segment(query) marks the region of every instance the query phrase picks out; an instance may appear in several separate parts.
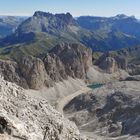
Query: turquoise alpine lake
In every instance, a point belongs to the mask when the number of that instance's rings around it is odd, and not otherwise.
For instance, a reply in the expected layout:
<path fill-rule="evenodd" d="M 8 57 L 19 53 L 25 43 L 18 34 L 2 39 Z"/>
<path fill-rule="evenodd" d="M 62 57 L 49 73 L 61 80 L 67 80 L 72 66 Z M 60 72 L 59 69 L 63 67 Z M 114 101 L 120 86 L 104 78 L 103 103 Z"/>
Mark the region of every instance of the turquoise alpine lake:
<path fill-rule="evenodd" d="M 88 85 L 89 88 L 94 89 L 102 87 L 104 84 L 98 83 L 99 84 L 94 84 Z"/>

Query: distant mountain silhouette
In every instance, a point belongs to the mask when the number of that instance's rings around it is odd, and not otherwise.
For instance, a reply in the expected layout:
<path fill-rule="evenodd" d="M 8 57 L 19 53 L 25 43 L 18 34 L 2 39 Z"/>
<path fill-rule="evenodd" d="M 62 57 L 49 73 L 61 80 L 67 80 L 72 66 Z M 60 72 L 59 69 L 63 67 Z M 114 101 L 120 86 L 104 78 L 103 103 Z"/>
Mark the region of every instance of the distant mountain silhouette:
<path fill-rule="evenodd" d="M 0 16 L 0 36 L 1 38 L 11 34 L 15 31 L 19 24 L 27 18 L 28 17 L 24 17 L 10 16 Z"/>

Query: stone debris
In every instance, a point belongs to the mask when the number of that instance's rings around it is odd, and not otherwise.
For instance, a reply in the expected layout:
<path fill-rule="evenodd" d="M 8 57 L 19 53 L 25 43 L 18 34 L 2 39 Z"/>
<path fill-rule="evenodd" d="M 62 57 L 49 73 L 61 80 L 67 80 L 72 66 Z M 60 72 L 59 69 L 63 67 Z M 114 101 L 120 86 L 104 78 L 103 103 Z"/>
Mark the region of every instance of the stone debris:
<path fill-rule="evenodd" d="M 78 130 L 75 124 L 66 119 L 59 113 L 50 106 L 46 100 L 42 100 L 37 98 L 32 98 L 26 95 L 25 96 L 24 89 L 12 83 L 5 81 L 1 76 L 0 78 L 0 139 L 3 140 L 81 140 L 79 131 Z"/>

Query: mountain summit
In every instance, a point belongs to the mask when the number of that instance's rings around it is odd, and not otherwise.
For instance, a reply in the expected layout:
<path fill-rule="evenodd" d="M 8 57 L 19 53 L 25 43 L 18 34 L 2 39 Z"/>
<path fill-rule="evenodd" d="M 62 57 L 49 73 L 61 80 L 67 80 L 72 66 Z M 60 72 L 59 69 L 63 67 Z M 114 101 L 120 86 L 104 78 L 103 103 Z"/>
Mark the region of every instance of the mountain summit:
<path fill-rule="evenodd" d="M 28 19 L 19 26 L 16 32 L 19 33 L 37 32 L 45 32 L 51 34 L 61 33 L 59 32 L 61 31 L 67 30 L 68 25 L 69 26 L 76 25 L 76 22 L 70 13 L 62 14 L 55 14 L 54 16 L 54 14 L 38 11 L 36 12 L 35 12 L 33 16 Z"/>

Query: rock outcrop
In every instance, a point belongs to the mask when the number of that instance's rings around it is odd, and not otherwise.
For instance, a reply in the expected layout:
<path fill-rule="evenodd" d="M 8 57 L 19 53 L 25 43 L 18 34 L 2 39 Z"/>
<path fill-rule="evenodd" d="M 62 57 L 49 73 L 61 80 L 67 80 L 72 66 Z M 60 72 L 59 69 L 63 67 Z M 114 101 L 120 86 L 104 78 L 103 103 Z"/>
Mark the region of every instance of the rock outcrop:
<path fill-rule="evenodd" d="M 13 82 L 25 88 L 28 88 L 28 86 L 27 82 L 23 76 L 20 72 L 20 71 L 19 67 L 17 63 L 13 61 L 0 60 L 0 73 L 4 78 L 4 79 L 8 81 Z"/>
<path fill-rule="evenodd" d="M 44 100 L 37 98 L 31 98 L 25 94 L 23 89 L 20 87 L 12 83 L 7 82 L 0 77 L 0 139 L 7 140 L 21 140 L 19 139 L 28 140 L 77 140 L 81 140 L 80 137 L 79 132 L 77 128 L 74 123 L 71 122 L 64 118 L 61 114 L 56 111 L 50 106 L 46 100 Z"/>
<path fill-rule="evenodd" d="M 98 61 L 97 59 L 96 65 L 97 65 L 103 70 L 108 73 L 113 73 L 119 70 L 120 69 L 126 70 L 127 68 L 127 61 L 123 58 L 120 57 L 116 55 L 114 55 L 110 53 L 106 53 L 102 55 L 99 59 Z"/>
<path fill-rule="evenodd" d="M 1 60 L 0 63 L 0 72 L 4 79 L 17 84 L 21 86 L 21 87 L 34 89 L 38 89 L 42 87 L 42 86 L 46 86 L 48 87 L 52 85 L 52 82 L 47 74 L 45 69 L 44 64 L 41 59 L 30 56 L 25 56 L 16 62 L 12 61 L 7 61 Z"/>
<path fill-rule="evenodd" d="M 129 64 L 131 65 L 128 65 L 128 71 L 130 74 L 131 75 L 140 75 L 140 65 L 133 64 Z"/>
<path fill-rule="evenodd" d="M 1 60 L 0 63 L 0 71 L 1 75 L 3 75 L 4 79 L 17 84 L 25 88 L 38 89 L 39 89 L 44 86 L 48 87 L 53 86 L 55 82 L 57 82 L 65 80 L 69 77 L 75 78 L 82 79 L 86 81 L 86 74 L 88 69 L 92 64 L 92 51 L 89 49 L 85 47 L 78 44 L 69 44 L 63 43 L 59 45 L 58 45 L 48 52 L 47 56 L 46 56 L 42 59 L 31 56 L 23 56 L 14 62 L 15 61 L 7 61 Z"/>
<path fill-rule="evenodd" d="M 75 26 L 77 25 L 75 20 L 70 13 L 62 14 L 57 14 L 55 15 L 53 14 L 40 11 L 36 11 L 38 12 L 35 12 L 33 16 L 24 21 L 18 28 L 16 31 L 17 34 L 19 35 L 24 33 L 37 32 L 46 32 L 44 33 L 59 35 L 57 34 L 63 31 L 68 31 L 68 26 L 74 25 Z"/>
<path fill-rule="evenodd" d="M 43 60 L 47 71 L 51 78 L 52 77 L 54 79 L 65 79 L 69 76 L 74 78 L 85 79 L 86 81 L 86 73 L 89 67 L 92 66 L 92 51 L 89 49 L 77 44 L 71 44 L 73 45 L 67 44 L 60 44 L 62 45 L 58 45 L 49 52 L 48 56 Z"/>
<path fill-rule="evenodd" d="M 18 61 L 18 65 L 20 69 L 20 72 L 26 80 L 29 87 L 29 88 L 34 89 L 38 89 L 42 87 L 43 86 L 48 86 L 46 87 L 52 86 L 52 82 L 46 72 L 46 70 L 44 64 L 41 59 L 30 56 L 28 57 L 23 56 L 25 57 L 22 57 L 22 59 Z"/>
<path fill-rule="evenodd" d="M 135 76 L 130 76 L 126 77 L 125 81 L 140 81 L 140 75 L 133 75 Z"/>

